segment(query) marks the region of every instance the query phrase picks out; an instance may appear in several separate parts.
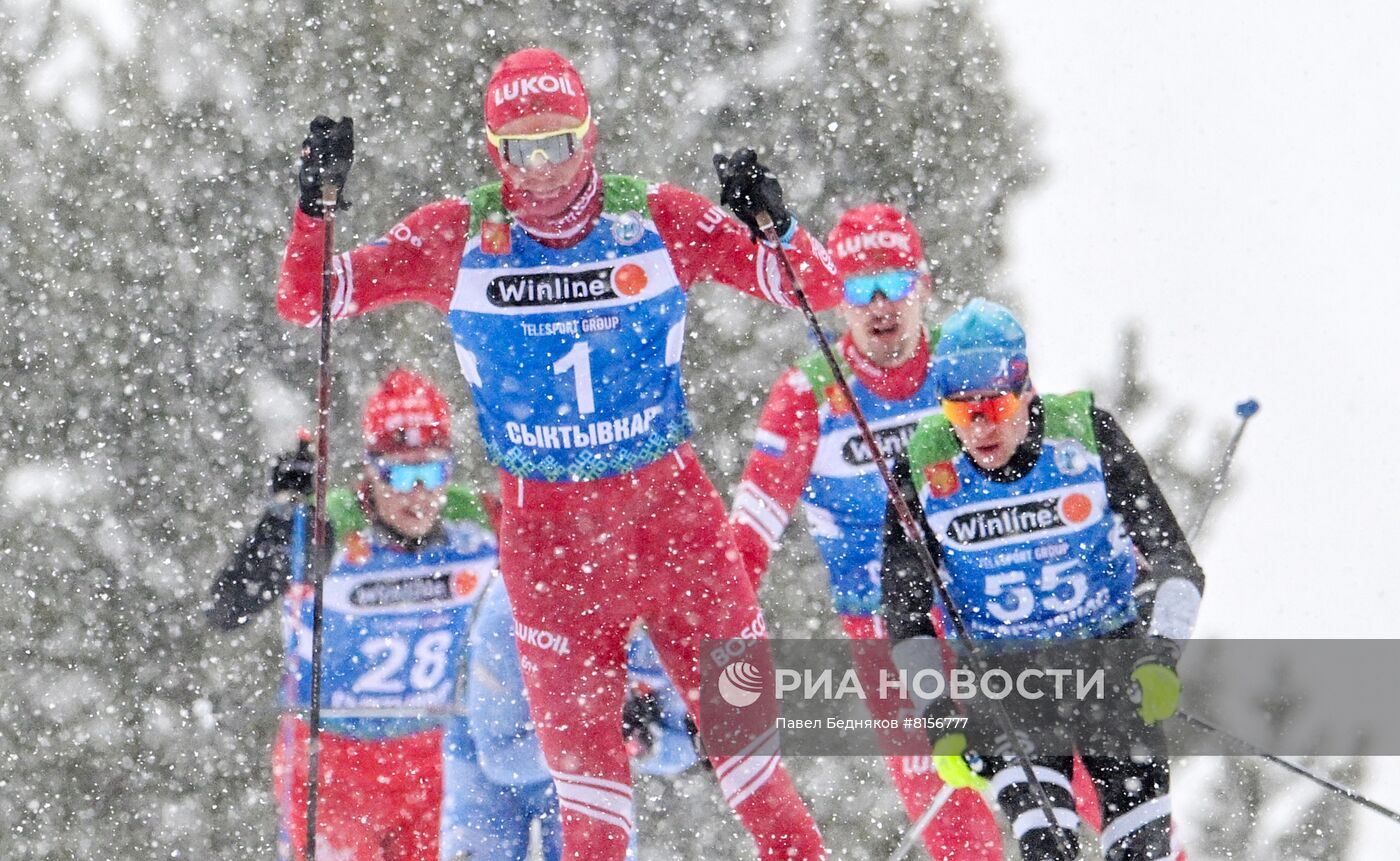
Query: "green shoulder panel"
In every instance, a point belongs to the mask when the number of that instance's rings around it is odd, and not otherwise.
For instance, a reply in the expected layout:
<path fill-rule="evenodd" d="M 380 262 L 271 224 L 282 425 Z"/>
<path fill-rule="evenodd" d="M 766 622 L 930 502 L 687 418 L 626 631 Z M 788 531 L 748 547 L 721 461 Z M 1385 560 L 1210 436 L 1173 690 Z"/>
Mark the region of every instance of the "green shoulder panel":
<path fill-rule="evenodd" d="M 330 492 L 327 499 L 327 509 L 332 530 L 338 541 L 351 534 L 365 529 L 369 524 L 355 492 L 347 488 L 337 488 Z M 489 517 L 478 493 L 466 485 L 452 484 L 447 487 L 447 499 L 442 516 L 444 521 L 451 522 L 471 521 L 489 530 L 492 528 Z"/>
<path fill-rule="evenodd" d="M 345 537 L 368 526 L 368 521 L 361 507 L 355 492 L 346 488 L 337 488 L 330 491 L 327 498 L 327 512 L 333 535 L 340 541 Z"/>
<path fill-rule="evenodd" d="M 621 175 L 605 175 L 603 178 L 604 212 L 611 213 L 637 212 L 647 216 L 649 210 L 647 191 L 650 183 L 639 178 Z"/>
<path fill-rule="evenodd" d="M 443 519 L 450 522 L 471 521 L 489 530 L 492 528 L 488 514 L 479 494 L 468 486 L 454 484 L 447 487 L 447 501 L 443 511 Z"/>
<path fill-rule="evenodd" d="M 1045 436 L 1049 438 L 1070 439 L 1080 442 L 1091 452 L 1098 453 L 1097 439 L 1094 434 L 1092 417 L 1093 399 L 1092 392 L 1080 391 L 1061 395 L 1041 395 L 1045 419 Z"/>
<path fill-rule="evenodd" d="M 922 419 L 910 440 L 908 448 L 911 469 L 916 488 L 922 490 L 925 480 L 923 467 L 953 460 L 962 452 L 961 446 L 953 431 L 951 423 L 941 414 L 933 414 Z"/>
<path fill-rule="evenodd" d="M 502 183 L 497 182 L 479 186 L 468 193 L 466 198 L 470 208 L 470 224 L 468 237 L 476 235 L 479 231 L 481 222 L 490 217 L 498 217 L 504 220 L 509 218 L 502 202 Z"/>
<path fill-rule="evenodd" d="M 818 409 L 827 401 L 827 389 L 835 383 L 835 378 L 823 354 L 819 351 L 803 357 L 796 363 L 795 367 L 802 372 L 811 386 Z M 842 363 L 842 372 L 846 374 L 851 373 L 845 365 L 844 359 L 838 357 L 838 362 Z"/>

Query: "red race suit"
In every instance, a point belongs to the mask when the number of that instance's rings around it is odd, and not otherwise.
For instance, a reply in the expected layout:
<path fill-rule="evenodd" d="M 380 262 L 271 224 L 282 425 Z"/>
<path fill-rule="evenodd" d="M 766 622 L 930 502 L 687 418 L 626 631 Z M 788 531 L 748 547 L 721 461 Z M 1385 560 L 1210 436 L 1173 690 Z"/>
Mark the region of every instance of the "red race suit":
<path fill-rule="evenodd" d="M 584 229 L 566 237 L 533 235 L 503 209 L 499 186 L 479 189 L 467 200 L 440 200 L 413 212 L 381 239 L 335 257 L 333 316 L 341 319 L 407 300 L 430 304 L 449 316 L 465 376 L 472 387 L 488 456 L 502 468 L 501 568 L 516 620 L 516 635 L 531 711 L 561 802 L 566 858 L 623 859 L 633 821 L 628 756 L 618 729 L 624 694 L 626 644 L 633 621 L 643 619 L 676 688 L 694 700 L 698 693 L 703 642 L 739 638 L 766 644 L 762 615 L 738 554 L 722 502 L 687 443 L 684 407 L 671 401 L 621 420 L 555 425 L 540 417 L 540 400 L 587 417 L 602 411 L 628 378 L 660 378 L 679 395 L 680 329 L 652 326 L 648 307 L 683 316 L 684 292 L 699 281 L 716 281 L 778 305 L 793 306 L 795 293 L 782 276 L 774 248 L 751 240 L 748 230 L 699 195 L 676 187 L 607 176 L 599 184 L 604 204 Z M 738 754 L 712 758 L 722 792 L 754 839 L 762 858 L 824 859 L 822 840 L 778 755 L 776 732 Z M 322 221 L 297 211 L 278 287 L 278 309 L 286 319 L 304 326 L 319 319 Z M 784 243 L 814 307 L 833 307 L 841 288 L 823 248 L 799 228 Z M 632 339 L 631 358 L 607 347 L 604 336 Z M 510 335 L 481 338 L 478 324 L 502 326 Z M 546 342 L 554 350 L 552 366 L 533 361 Z M 626 391 L 633 399 L 661 391 L 661 385 Z"/>

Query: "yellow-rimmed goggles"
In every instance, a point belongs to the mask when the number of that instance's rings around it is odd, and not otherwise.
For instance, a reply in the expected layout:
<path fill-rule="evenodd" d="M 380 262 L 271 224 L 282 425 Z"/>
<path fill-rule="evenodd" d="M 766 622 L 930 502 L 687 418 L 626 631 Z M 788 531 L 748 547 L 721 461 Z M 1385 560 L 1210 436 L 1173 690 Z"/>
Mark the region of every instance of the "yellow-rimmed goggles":
<path fill-rule="evenodd" d="M 525 134 L 499 135 L 487 129 L 487 139 L 497 150 L 504 161 L 514 166 L 526 169 L 544 165 L 562 163 L 574 155 L 591 126 L 591 115 L 575 128 Z"/>

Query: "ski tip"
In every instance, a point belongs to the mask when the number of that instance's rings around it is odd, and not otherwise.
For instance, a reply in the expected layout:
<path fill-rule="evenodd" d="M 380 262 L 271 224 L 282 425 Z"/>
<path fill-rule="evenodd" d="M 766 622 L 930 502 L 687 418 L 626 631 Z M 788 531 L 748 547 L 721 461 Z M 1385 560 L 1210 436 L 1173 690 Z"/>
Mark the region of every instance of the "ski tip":
<path fill-rule="evenodd" d="M 1242 418 L 1249 418 L 1256 414 L 1260 409 L 1260 405 L 1258 401 L 1254 399 L 1248 399 L 1237 404 L 1235 408 L 1236 415 Z"/>

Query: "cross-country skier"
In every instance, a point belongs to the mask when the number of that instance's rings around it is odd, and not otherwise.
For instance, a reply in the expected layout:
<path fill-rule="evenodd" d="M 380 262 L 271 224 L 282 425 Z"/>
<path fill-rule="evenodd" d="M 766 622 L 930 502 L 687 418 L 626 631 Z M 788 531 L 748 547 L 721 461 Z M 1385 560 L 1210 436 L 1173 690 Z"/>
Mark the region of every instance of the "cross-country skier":
<path fill-rule="evenodd" d="M 1181 690 L 1174 663 L 1195 622 L 1205 578 L 1180 528 L 1142 459 L 1110 414 L 1094 406 L 1091 394 L 1039 395 L 1031 384 L 1023 330 L 1008 310 L 978 298 L 944 322 L 932 369 L 943 414 L 922 420 L 899 472 L 912 506 L 925 525 L 931 552 L 947 573 L 948 591 L 971 637 L 976 641 L 1144 638 L 1144 658 L 1115 687 L 1133 693 L 1110 704 L 1109 715 L 1020 727 L 1032 749 L 1064 751 L 1065 755 L 1032 755 L 1035 771 L 1054 808 L 1056 823 L 1048 823 L 1010 746 L 982 721 L 934 739 L 935 763 L 945 782 L 989 791 L 1007 815 L 1025 861 L 1072 861 L 1059 853 L 1053 827 L 1078 851 L 1069 750 L 1095 734 L 1122 733 L 1148 753 L 1144 756 L 1083 756 L 1102 803 L 1104 856 L 1115 861 L 1173 858 L 1168 762 L 1159 723 L 1174 713 Z M 945 669 L 931 612 L 946 612 L 890 507 L 885 538 L 883 605 L 898 667 L 911 675 L 926 668 Z M 1144 629 L 1139 623 L 1132 587 L 1146 572 L 1161 585 Z M 942 714 L 947 702 L 923 700 L 924 713 Z"/>
<path fill-rule="evenodd" d="M 488 588 L 470 633 L 466 717 L 453 719 L 448 728 L 445 768 L 446 795 L 443 807 L 442 860 L 491 859 L 525 861 L 532 822 L 539 821 L 545 861 L 557 861 L 562 851 L 558 800 L 529 715 L 521 678 L 513 622 L 505 590 L 499 582 Z M 622 716 L 622 735 L 635 770 L 654 775 L 676 775 L 697 761 L 685 702 L 667 679 L 649 639 L 636 633 L 628 644 L 628 693 Z M 635 844 L 627 857 L 635 857 Z"/>
<path fill-rule="evenodd" d="M 746 568 L 756 588 L 799 500 L 803 502 L 809 529 L 829 573 L 829 591 L 846 635 L 856 641 L 885 637 L 879 613 L 882 539 L 887 492 L 853 417 L 821 353 L 812 353 L 778 378 L 759 420 L 754 449 L 736 493 L 732 518 Z M 835 347 L 856 399 L 887 457 L 902 452 L 919 419 L 939 411 L 930 368 L 937 330 L 927 330 L 923 316 L 932 297 L 931 277 L 917 230 L 899 211 L 885 204 L 870 204 L 845 211 L 828 237 L 827 247 L 845 287 L 840 312 L 848 328 Z M 1001 832 L 981 796 L 970 790 L 957 792 L 924 832 L 924 844 L 934 859 L 1001 859 Z M 942 786 L 927 756 L 888 754 L 886 760 L 893 782 L 911 818 L 918 819 Z M 877 689 L 880 670 L 889 666 L 887 652 L 863 647 L 855 655 L 867 689 Z M 899 750 L 899 741 L 890 738 L 885 746 Z"/>
<path fill-rule="evenodd" d="M 484 586 L 497 564 L 495 539 L 487 527 L 498 503 L 447 481 L 452 469 L 447 404 L 425 379 L 396 370 L 367 404 L 365 420 L 368 471 L 356 495 L 337 490 L 328 500 L 334 533 L 346 536 L 326 594 L 349 593 L 350 613 L 343 602 L 327 602 L 339 632 L 357 624 L 356 635 L 326 637 L 326 682 L 333 682 L 331 667 L 346 665 L 341 650 L 359 648 L 348 660 L 364 669 L 349 691 L 368 698 L 375 688 L 403 687 L 407 693 L 357 707 L 342 687 L 325 686 L 320 833 L 329 846 L 379 861 L 378 849 L 365 855 L 358 825 L 343 839 L 347 816 L 381 821 L 380 836 L 393 835 L 391 858 L 438 859 L 427 828 L 441 796 L 441 858 L 526 859 L 531 821 L 541 820 L 547 858 L 558 859 L 559 812 L 536 738 L 525 717 L 525 694 L 517 663 L 509 605 L 499 585 Z M 288 652 L 283 705 L 304 711 L 309 701 L 309 627 L 309 591 L 304 572 L 308 519 L 295 505 L 311 493 L 312 454 L 304 444 L 280 458 L 273 477 L 274 501 L 215 584 L 210 618 L 226 630 L 238 626 L 282 595 Z M 621 728 L 636 767 L 649 773 L 674 775 L 696 761 L 684 704 L 660 669 L 648 640 L 638 633 L 629 645 L 629 697 Z M 283 841 L 304 834 L 305 723 L 289 714 L 281 731 L 276 766 Z M 444 765 L 437 770 L 423 744 L 412 761 L 399 754 L 416 730 L 443 738 Z M 421 695 L 424 683 L 436 680 L 444 661 L 452 683 L 450 718 L 440 682 Z M 391 811 L 403 804 L 413 827 L 404 831 Z M 379 640 L 382 656 L 369 646 L 387 623 L 395 634 Z M 388 641 L 416 637 L 409 654 Z M 470 681 L 462 685 L 458 669 L 465 661 L 471 668 Z M 471 638 L 460 611 L 464 597 Z M 348 780 L 349 793 L 335 789 Z M 434 730 L 446 722 L 446 736 Z"/>
<path fill-rule="evenodd" d="M 692 192 L 627 177 L 599 175 L 593 162 L 598 125 L 577 70 L 552 50 L 530 49 L 511 54 L 495 69 L 485 92 L 486 150 L 502 181 L 416 210 L 378 241 L 335 258 L 335 317 L 351 316 L 401 301 L 426 301 L 449 317 L 462 370 L 471 387 L 488 457 L 500 467 L 503 504 L 501 567 L 512 605 L 530 706 L 564 812 L 566 858 L 621 859 L 633 824 L 627 753 L 616 731 L 624 700 L 625 643 L 634 618 L 644 618 L 670 676 L 687 696 L 698 690 L 701 641 L 737 638 L 761 644 L 766 630 L 748 579 L 741 570 L 723 506 L 687 442 L 689 427 L 680 380 L 687 288 L 700 281 L 718 281 L 783 306 L 795 296 L 780 274 L 775 249 L 756 241 L 758 213 L 771 215 L 816 308 L 834 306 L 840 288 L 825 254 L 788 213 L 778 181 L 746 149 L 722 164 L 723 200 L 740 222 Z M 713 757 L 723 795 L 751 833 L 763 858 L 824 858 L 820 835 L 777 756 L 777 733 L 771 730 L 738 755 Z M 304 326 L 317 320 L 322 248 L 321 182 L 344 183 L 352 151 L 350 122 L 317 118 L 304 145 L 300 200 L 279 283 L 278 308 L 285 317 Z"/>
<path fill-rule="evenodd" d="M 452 468 L 448 404 L 422 376 L 397 369 L 368 401 L 363 420 L 367 462 L 356 494 L 339 490 L 328 498 L 328 513 L 338 548 L 324 586 L 321 743 L 317 843 L 320 856 L 361 861 L 438 861 L 444 713 L 454 705 L 469 614 L 497 564 L 496 541 L 487 527 L 483 500 L 464 488 L 447 484 Z M 223 629 L 238 627 L 275 601 L 282 603 L 285 650 L 281 704 L 285 710 L 274 751 L 274 785 L 280 817 L 280 857 L 304 856 L 308 725 L 303 713 L 310 705 L 312 587 L 308 574 L 311 515 L 303 501 L 311 490 L 312 455 L 306 442 L 280 459 L 273 475 L 274 502 L 221 571 L 213 586 L 210 620 Z"/>

